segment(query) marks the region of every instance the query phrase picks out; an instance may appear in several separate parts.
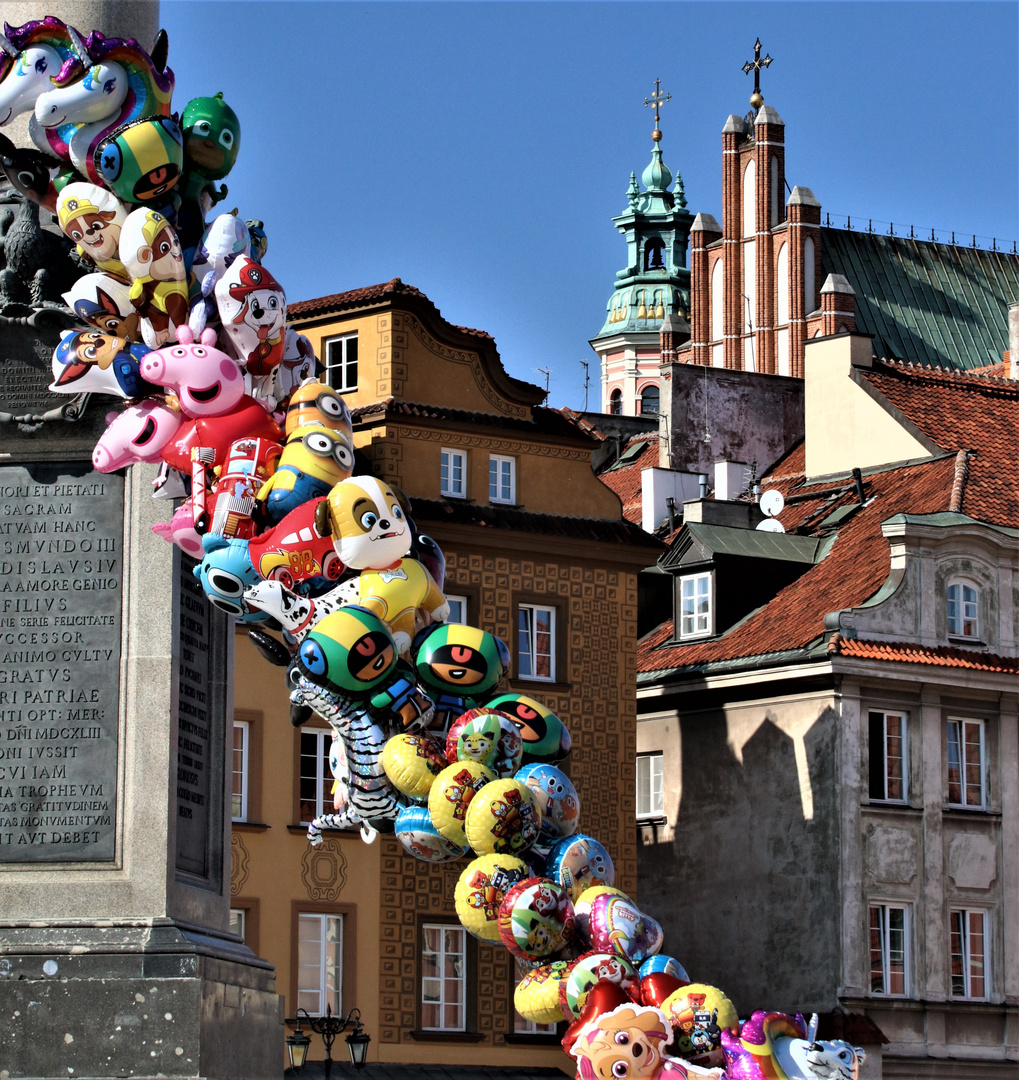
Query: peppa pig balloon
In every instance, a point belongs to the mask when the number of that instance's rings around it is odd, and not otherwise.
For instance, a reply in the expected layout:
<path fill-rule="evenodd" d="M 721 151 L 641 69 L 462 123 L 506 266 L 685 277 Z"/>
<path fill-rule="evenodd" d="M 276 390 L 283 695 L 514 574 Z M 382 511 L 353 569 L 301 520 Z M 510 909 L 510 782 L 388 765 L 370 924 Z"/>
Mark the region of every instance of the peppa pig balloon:
<path fill-rule="evenodd" d="M 121 413 L 107 414 L 107 429 L 97 442 L 92 455 L 93 464 L 97 471 L 108 472 L 142 461 L 158 461 L 164 448 L 174 436 L 182 422 L 180 413 L 161 402 L 148 400 L 129 406 Z"/>
<path fill-rule="evenodd" d="M 181 326 L 178 332 L 178 342 L 149 353 L 142 362 L 141 375 L 150 382 L 176 391 L 183 413 L 192 418 L 218 416 L 229 412 L 241 403 L 244 393 L 243 376 L 236 362 L 217 348 L 215 331 L 206 328 L 197 343 L 189 327 Z"/>

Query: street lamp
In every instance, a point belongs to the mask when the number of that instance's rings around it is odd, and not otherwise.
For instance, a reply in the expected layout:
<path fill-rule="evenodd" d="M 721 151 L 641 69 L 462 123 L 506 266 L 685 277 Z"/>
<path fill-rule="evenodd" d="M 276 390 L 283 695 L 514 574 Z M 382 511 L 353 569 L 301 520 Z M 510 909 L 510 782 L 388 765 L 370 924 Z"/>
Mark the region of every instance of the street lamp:
<path fill-rule="evenodd" d="M 354 1008 L 343 1018 L 332 1015 L 331 1004 L 327 1004 L 326 1016 L 312 1017 L 302 1008 L 297 1009 L 297 1031 L 292 1035 L 287 1037 L 286 1042 L 292 1066 L 299 1069 L 305 1062 L 310 1038 L 301 1031 L 302 1015 L 313 1031 L 322 1036 L 326 1054 L 324 1062 L 326 1078 L 330 1076 L 332 1063 L 331 1048 L 337 1036 L 353 1025 L 354 1029 L 346 1040 L 351 1065 L 356 1069 L 361 1069 L 365 1066 L 370 1036 L 362 1030 L 360 1009 Z"/>

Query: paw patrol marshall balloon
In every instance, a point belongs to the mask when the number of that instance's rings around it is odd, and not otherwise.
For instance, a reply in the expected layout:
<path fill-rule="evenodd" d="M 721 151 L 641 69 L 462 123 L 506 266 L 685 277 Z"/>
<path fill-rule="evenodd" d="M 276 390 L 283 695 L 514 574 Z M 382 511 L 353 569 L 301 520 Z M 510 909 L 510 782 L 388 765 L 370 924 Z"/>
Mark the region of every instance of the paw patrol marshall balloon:
<path fill-rule="evenodd" d="M 285 341 L 286 298 L 283 290 L 269 271 L 247 256 L 241 255 L 233 262 L 216 284 L 215 295 L 224 332 L 231 342 L 240 362 L 251 376 L 262 376 L 270 373 L 283 360 Z"/>

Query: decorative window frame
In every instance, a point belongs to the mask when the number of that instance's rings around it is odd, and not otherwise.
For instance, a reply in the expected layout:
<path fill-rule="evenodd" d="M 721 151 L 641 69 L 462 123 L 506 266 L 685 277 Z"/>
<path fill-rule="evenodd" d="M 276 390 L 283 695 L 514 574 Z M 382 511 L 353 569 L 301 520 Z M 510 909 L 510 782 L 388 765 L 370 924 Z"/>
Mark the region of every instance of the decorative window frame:
<path fill-rule="evenodd" d="M 870 942 L 870 995 L 883 998 L 906 998 L 910 996 L 912 951 L 911 944 L 912 912 L 910 904 L 897 901 L 871 900 L 868 911 L 868 930 Z M 897 973 L 892 970 L 893 953 L 890 935 L 896 932 L 901 933 L 902 977 L 902 989 L 890 990 L 889 986 Z M 875 989 L 875 951 L 879 952 L 880 989 Z M 901 913 L 902 927 L 897 929 L 891 926 L 893 912 Z M 875 931 L 879 935 L 875 950 Z M 875 914 L 878 924 L 875 928 Z"/>
<path fill-rule="evenodd" d="M 561 647 L 562 629 L 559 603 L 545 599 L 531 598 L 521 598 L 514 603 L 514 646 L 513 651 L 514 677 L 522 682 L 532 683 L 555 684 L 560 681 L 561 665 Z M 524 652 L 519 645 L 521 632 L 520 617 L 523 610 L 550 612 L 552 617 L 551 622 L 551 675 L 547 677 L 534 674 L 523 674 L 520 665 Z M 532 627 L 529 634 L 533 644 L 537 631 Z M 533 657 L 533 647 L 530 651 Z"/>
<path fill-rule="evenodd" d="M 306 900 L 291 900 L 290 969 L 290 995 L 288 999 L 290 1016 L 285 1023 L 296 1026 L 296 1010 L 298 1006 L 299 970 L 299 915 L 336 915 L 343 918 L 340 1003 L 348 1008 L 356 1003 L 356 948 L 357 944 L 356 919 L 357 909 L 356 905 L 319 902 Z"/>
<path fill-rule="evenodd" d="M 439 477 L 440 495 L 445 498 L 467 499 L 468 474 L 468 456 L 466 450 L 447 447 L 441 447 Z M 454 460 L 459 460 L 461 478 L 459 488 L 452 482 L 455 469 Z M 446 461 L 446 478 L 444 481 L 442 475 L 444 457 Z"/>
<path fill-rule="evenodd" d="M 907 805 L 910 797 L 910 761 L 909 714 L 903 710 L 869 708 L 868 713 L 868 753 L 869 757 L 868 796 L 871 802 Z M 889 762 L 895 760 L 895 756 L 889 754 L 889 741 L 896 738 L 895 733 L 889 734 L 889 719 L 900 720 L 900 753 L 899 758 L 901 776 L 890 775 Z M 880 783 L 876 784 L 878 776 L 875 759 L 875 735 L 878 722 L 881 726 L 880 739 Z M 889 788 L 897 779 L 901 785 L 901 795 L 889 795 Z M 874 793 L 877 786 L 882 790 L 880 794 Z"/>
<path fill-rule="evenodd" d="M 516 480 L 517 460 L 514 456 L 499 454 L 489 454 L 489 502 L 494 504 L 507 505 L 516 505 Z M 500 494 L 503 484 L 502 466 L 509 465 L 509 493 L 506 498 Z M 492 467 L 496 465 L 496 478 L 493 484 Z"/>
<path fill-rule="evenodd" d="M 477 1031 L 478 963 L 477 943 L 471 934 L 467 933 L 458 921 L 447 919 L 438 913 L 418 916 L 417 925 L 416 950 L 417 963 L 415 977 L 415 1017 L 416 1029 L 409 1034 L 418 1041 L 479 1042 L 485 1037 Z M 422 1023 L 423 1016 L 422 1003 L 423 955 L 424 928 L 430 926 L 463 931 L 465 943 L 465 1000 L 464 1025 L 463 1029 L 438 1028 L 423 1028 Z"/>
<path fill-rule="evenodd" d="M 715 592 L 714 571 L 710 569 L 676 575 L 674 621 L 675 640 L 685 642 L 709 637 L 714 634 L 715 609 Z M 683 594 L 684 582 L 695 582 L 707 579 L 708 585 L 707 593 L 708 609 L 706 613 L 700 613 L 695 610 L 692 616 L 694 621 L 692 630 L 684 633 Z M 706 628 L 697 629 L 698 620 L 706 614 Z M 699 590 L 695 586 L 694 593 L 695 603 L 699 594 Z"/>
<path fill-rule="evenodd" d="M 244 926 L 243 943 L 257 955 L 259 951 L 260 909 L 260 899 L 254 897 L 232 896 L 230 900 L 230 911 L 236 910 L 242 913 L 244 918 Z"/>

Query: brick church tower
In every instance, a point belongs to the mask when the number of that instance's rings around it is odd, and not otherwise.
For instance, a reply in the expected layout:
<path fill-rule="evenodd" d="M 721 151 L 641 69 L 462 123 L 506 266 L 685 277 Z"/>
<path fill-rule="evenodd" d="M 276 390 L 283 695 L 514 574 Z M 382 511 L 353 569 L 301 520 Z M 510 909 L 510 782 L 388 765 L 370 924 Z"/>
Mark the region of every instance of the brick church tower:
<path fill-rule="evenodd" d="M 643 192 L 638 185 L 635 173 L 630 174 L 627 209 L 612 221 L 627 240 L 628 265 L 616 274 L 615 286 L 608 300 L 605 323 L 590 343 L 601 360 L 601 412 L 629 415 L 659 412 L 660 331 L 664 320 L 671 315 L 680 342 L 688 336 L 687 314 L 689 309 L 690 271 L 686 265 L 686 253 L 693 216 L 687 209 L 682 179 L 677 172 L 674 190 L 668 190 L 674 176 L 662 159 L 658 109 L 668 98 L 656 88 L 656 94 L 644 103 L 656 107 L 651 161 L 642 174 Z"/>

